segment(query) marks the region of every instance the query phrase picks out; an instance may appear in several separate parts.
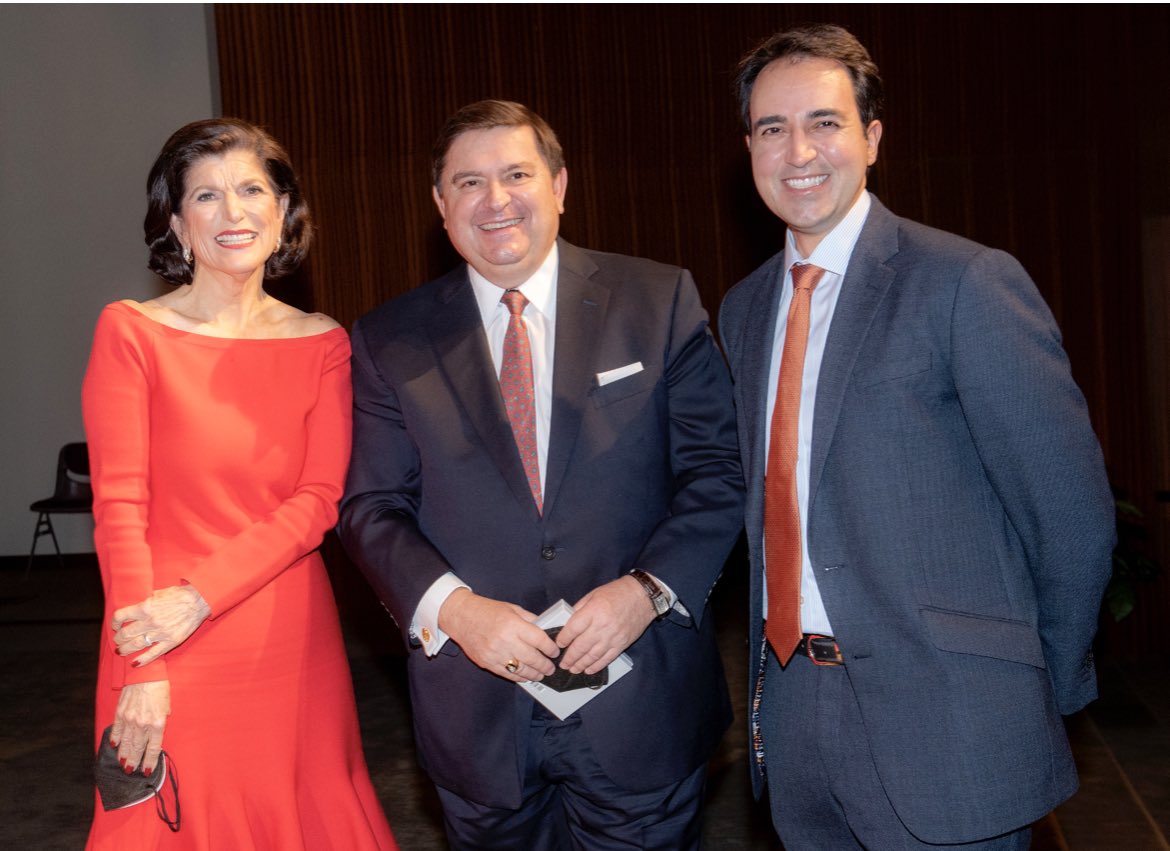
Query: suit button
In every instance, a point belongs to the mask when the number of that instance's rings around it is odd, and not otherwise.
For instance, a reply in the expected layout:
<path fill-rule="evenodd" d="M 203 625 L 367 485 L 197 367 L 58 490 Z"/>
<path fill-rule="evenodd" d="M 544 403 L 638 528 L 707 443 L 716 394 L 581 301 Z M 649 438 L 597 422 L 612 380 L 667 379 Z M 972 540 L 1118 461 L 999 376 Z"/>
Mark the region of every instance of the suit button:
<path fill-rule="evenodd" d="M 541 558 L 547 561 L 555 560 L 556 556 L 556 549 L 552 546 L 544 546 L 541 551 Z"/>

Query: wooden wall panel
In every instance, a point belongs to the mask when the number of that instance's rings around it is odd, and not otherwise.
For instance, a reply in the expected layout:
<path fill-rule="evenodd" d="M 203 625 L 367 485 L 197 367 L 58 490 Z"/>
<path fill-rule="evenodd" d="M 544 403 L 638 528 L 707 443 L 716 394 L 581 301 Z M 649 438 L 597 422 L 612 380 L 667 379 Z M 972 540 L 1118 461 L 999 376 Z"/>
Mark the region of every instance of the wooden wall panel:
<path fill-rule="evenodd" d="M 1053 308 L 1105 450 L 1112 480 L 1132 496 L 1157 525 L 1157 555 L 1167 564 L 1165 513 L 1152 502 L 1155 489 L 1169 490 L 1170 451 L 1153 431 L 1145 365 L 1150 352 L 1165 352 L 1166 322 L 1143 322 L 1141 221 L 1170 213 L 1170 123 L 1165 106 L 1170 67 L 1163 59 L 1170 36 L 1170 14 L 1165 7 L 1086 7 L 819 5 L 467 5 L 453 6 L 215 5 L 223 112 L 264 123 L 287 145 L 301 173 L 320 231 L 305 272 L 277 291 L 294 302 L 330 313 L 347 325 L 371 307 L 447 270 L 455 261 L 430 200 L 428 150 L 441 124 L 458 106 L 487 96 L 522 100 L 550 120 L 565 147 L 570 179 L 562 232 L 568 239 L 593 248 L 641 255 L 690 267 L 712 314 L 726 289 L 777 250 L 782 229 L 755 196 L 729 81 L 741 52 L 779 28 L 806 21 L 832 21 L 849 27 L 870 48 L 887 82 L 885 131 L 870 185 L 893 211 L 1010 251 L 1024 263 Z M 1168 583 L 1163 580 L 1154 601 L 1109 635 L 1121 646 L 1167 648 Z"/>

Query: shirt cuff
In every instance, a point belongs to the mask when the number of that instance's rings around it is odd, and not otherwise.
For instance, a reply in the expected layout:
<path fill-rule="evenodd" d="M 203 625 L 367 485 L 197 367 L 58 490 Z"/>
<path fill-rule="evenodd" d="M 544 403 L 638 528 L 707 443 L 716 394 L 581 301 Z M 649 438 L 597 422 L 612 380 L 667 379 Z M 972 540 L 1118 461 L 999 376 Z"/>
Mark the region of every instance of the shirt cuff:
<path fill-rule="evenodd" d="M 409 628 L 410 635 L 421 644 L 427 657 L 431 657 L 437 654 L 449 638 L 438 626 L 438 615 L 443 604 L 451 593 L 460 588 L 472 589 L 452 572 L 447 572 L 436 580 L 421 598 Z"/>

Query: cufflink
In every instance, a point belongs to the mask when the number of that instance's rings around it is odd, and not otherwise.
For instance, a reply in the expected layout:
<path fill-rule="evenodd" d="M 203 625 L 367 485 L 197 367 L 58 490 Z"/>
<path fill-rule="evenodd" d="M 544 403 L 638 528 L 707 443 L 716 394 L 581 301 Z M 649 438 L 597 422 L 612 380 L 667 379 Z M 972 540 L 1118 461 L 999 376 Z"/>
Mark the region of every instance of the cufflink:
<path fill-rule="evenodd" d="M 432 637 L 430 630 L 426 627 L 422 627 L 421 632 L 421 638 L 424 644 L 430 642 Z"/>

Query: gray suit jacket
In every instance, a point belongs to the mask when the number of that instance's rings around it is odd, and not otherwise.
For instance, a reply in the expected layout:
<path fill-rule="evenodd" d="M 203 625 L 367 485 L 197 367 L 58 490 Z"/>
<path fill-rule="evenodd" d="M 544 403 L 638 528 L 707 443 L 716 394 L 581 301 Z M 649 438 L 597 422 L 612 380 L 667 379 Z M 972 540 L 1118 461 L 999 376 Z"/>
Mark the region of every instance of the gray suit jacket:
<path fill-rule="evenodd" d="M 1072 794 L 1078 782 L 1060 715 L 1077 711 L 1097 695 L 1090 648 L 1114 545 L 1114 511 L 1102 457 L 1050 312 L 1022 267 L 1009 255 L 895 216 L 875 200 L 848 268 L 827 340 L 815 403 L 807 542 L 814 572 L 858 698 L 878 773 L 897 814 L 917 837 L 936 844 L 969 841 L 1026 825 Z M 746 523 L 752 570 L 751 672 L 759 673 L 762 657 L 761 587 L 767 379 L 784 265 L 781 252 L 728 293 L 720 314 L 721 333 L 732 368 L 748 497 Z"/>
<path fill-rule="evenodd" d="M 354 449 L 341 515 L 341 539 L 401 628 L 406 629 L 423 594 L 440 575 L 451 569 L 479 594 L 541 612 L 561 597 L 574 604 L 583 594 L 640 566 L 670 586 L 690 613 L 655 621 L 628 650 L 635 669 L 579 711 L 595 754 L 610 779 L 626 789 L 646 791 L 683 778 L 707 761 L 731 719 L 726 684 L 705 603 L 742 525 L 743 493 L 729 377 L 689 272 L 649 261 L 588 251 L 560 242 L 553 400 L 543 514 L 537 512 L 513 438 L 465 265 L 373 311 L 354 326 Z M 437 784 L 485 805 L 517 808 L 533 700 L 519 687 L 474 665 L 452 641 L 429 660 L 405 632 L 419 758 Z M 639 362 L 643 370 L 600 387 L 596 374 Z"/>

